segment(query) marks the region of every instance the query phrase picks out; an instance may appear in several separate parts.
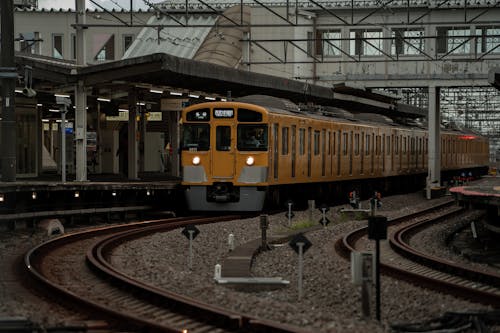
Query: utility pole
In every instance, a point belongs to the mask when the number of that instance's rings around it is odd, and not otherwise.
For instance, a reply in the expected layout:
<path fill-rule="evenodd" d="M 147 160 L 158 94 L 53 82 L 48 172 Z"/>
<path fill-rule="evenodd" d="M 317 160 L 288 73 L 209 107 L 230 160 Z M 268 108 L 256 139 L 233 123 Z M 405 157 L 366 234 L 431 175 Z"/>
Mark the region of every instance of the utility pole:
<path fill-rule="evenodd" d="M 87 124 L 87 114 L 86 107 L 87 103 L 85 86 L 83 80 L 79 80 L 75 86 L 75 104 L 76 108 L 75 113 L 75 121 L 76 129 L 75 133 L 76 155 L 76 181 L 87 181 L 87 155 L 86 142 L 87 132 L 86 128 Z M 85 0 L 75 0 L 76 16 L 76 44 L 76 57 L 77 65 L 82 66 L 86 66 L 85 52 L 86 54 L 85 33 L 85 29 L 79 24 L 86 24 L 86 19 Z"/>
<path fill-rule="evenodd" d="M 1 153 L 1 180 L 7 182 L 12 182 L 16 181 L 16 127 L 15 104 L 15 80 L 17 76 L 17 71 L 15 66 L 14 51 L 14 11 L 13 0 L 0 0 L 1 20 L 1 62 L 0 75 L 2 88 L 1 91 L 2 98 L 0 151 Z"/>

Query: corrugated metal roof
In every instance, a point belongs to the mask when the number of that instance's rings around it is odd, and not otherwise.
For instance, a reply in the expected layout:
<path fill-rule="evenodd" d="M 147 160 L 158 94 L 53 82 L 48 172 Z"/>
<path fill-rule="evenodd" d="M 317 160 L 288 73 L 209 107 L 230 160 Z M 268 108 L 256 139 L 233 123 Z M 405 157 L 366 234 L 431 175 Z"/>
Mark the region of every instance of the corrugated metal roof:
<path fill-rule="evenodd" d="M 210 27 L 186 27 L 172 28 L 163 28 L 158 34 L 158 30 L 153 28 L 144 28 L 139 34 L 122 58 L 123 59 L 147 55 L 157 53 L 164 53 L 183 58 L 192 59 L 194 55 L 210 31 Z M 188 25 L 213 25 L 216 20 L 216 16 L 210 15 L 190 15 L 188 21 Z M 159 18 L 153 16 L 148 20 L 148 25 L 174 25 L 178 23 L 168 16 L 163 16 Z M 178 19 L 183 23 L 184 17 Z"/>

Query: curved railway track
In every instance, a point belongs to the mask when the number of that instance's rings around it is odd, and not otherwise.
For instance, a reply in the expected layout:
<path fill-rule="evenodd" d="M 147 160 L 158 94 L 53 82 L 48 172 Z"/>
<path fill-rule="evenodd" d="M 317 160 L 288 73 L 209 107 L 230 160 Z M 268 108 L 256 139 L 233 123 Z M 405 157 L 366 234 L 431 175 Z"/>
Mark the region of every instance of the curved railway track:
<path fill-rule="evenodd" d="M 227 216 L 223 218 L 177 218 L 103 227 L 75 233 L 56 238 L 39 245 L 28 252 L 25 257 L 25 266 L 32 278 L 46 291 L 50 292 L 52 297 L 62 298 L 81 308 L 84 307 L 94 317 L 108 321 L 112 327 L 143 332 L 187 332 L 191 333 L 214 332 L 306 332 L 304 329 L 252 317 L 199 302 L 193 299 L 145 284 L 118 271 L 108 262 L 107 258 L 114 247 L 124 242 L 158 232 L 163 232 L 191 224 L 202 224 L 239 218 L 235 216 Z"/>
<path fill-rule="evenodd" d="M 381 247 L 381 259 L 380 268 L 383 273 L 399 279 L 403 279 L 418 285 L 448 293 L 487 305 L 500 306 L 500 275 L 452 262 L 438 257 L 432 256 L 417 249 L 409 244 L 412 236 L 433 224 L 462 212 L 462 208 L 454 207 L 448 202 L 413 214 L 396 218 L 388 221 L 388 242 L 384 242 Z M 336 245 L 337 251 L 348 259 L 352 251 L 365 251 L 371 248 L 371 242 L 367 238 L 367 227 L 363 227 L 346 234 Z"/>

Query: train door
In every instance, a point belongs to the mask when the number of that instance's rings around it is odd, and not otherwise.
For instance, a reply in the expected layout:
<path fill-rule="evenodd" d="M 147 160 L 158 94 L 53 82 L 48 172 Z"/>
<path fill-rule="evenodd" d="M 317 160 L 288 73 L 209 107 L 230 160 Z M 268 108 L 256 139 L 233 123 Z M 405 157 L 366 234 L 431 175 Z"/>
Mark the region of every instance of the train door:
<path fill-rule="evenodd" d="M 278 132 L 279 128 L 279 125 L 275 123 L 272 128 L 273 148 L 273 158 L 274 162 L 273 169 L 274 179 L 278 181 L 279 162 L 278 164 L 279 158 L 279 144 L 278 140 L 279 136 Z"/>
<path fill-rule="evenodd" d="M 233 134 L 234 132 L 230 125 L 217 125 L 215 128 L 215 149 L 212 148 L 212 173 L 214 179 L 228 179 L 234 176 L 235 157 L 234 146 L 230 143 L 234 142 Z"/>

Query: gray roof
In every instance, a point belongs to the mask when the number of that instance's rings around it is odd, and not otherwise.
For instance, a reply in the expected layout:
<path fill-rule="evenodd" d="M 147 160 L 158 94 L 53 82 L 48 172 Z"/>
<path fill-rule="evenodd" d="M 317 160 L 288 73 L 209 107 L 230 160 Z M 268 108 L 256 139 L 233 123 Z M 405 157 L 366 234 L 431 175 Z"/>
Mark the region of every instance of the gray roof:
<path fill-rule="evenodd" d="M 164 53 L 183 58 L 192 59 L 198 49 L 212 28 L 206 26 L 212 26 L 216 20 L 216 16 L 212 15 L 190 15 L 188 21 L 189 25 L 198 25 L 198 27 L 178 27 L 180 28 L 171 27 L 162 29 L 159 34 L 157 29 L 144 27 L 132 44 L 123 56 L 122 59 L 130 58 L 157 53 Z M 147 25 L 174 25 L 178 23 L 168 16 L 152 16 L 148 21 Z M 180 22 L 184 22 L 184 17 L 179 17 Z M 200 24 L 207 27 L 199 27 Z"/>

